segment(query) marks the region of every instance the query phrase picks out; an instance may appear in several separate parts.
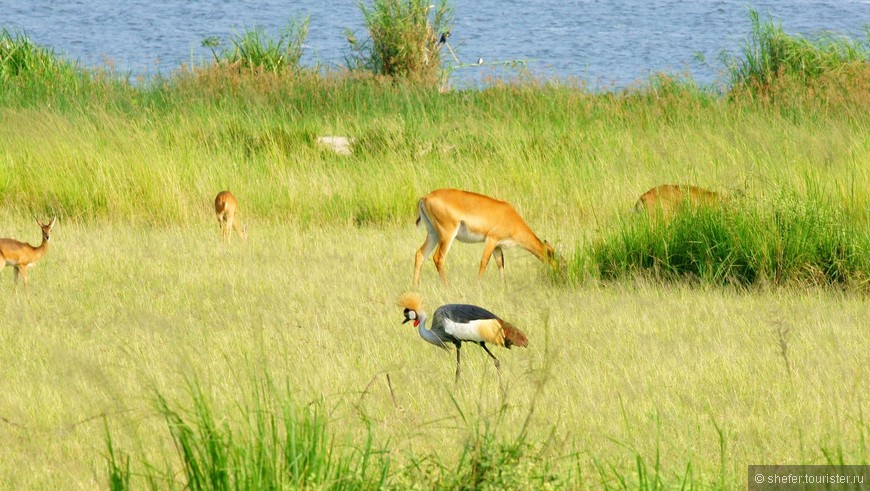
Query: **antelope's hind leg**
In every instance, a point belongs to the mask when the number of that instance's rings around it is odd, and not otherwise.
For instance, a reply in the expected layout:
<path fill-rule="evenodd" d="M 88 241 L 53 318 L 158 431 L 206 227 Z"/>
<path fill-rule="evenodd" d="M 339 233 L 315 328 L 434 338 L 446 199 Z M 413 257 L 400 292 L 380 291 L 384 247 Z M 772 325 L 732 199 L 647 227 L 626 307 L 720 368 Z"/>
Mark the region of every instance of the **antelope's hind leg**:
<path fill-rule="evenodd" d="M 414 275 L 413 280 L 416 287 L 419 283 L 420 275 L 423 263 L 436 247 L 438 245 L 438 241 L 434 235 L 427 232 L 427 236 L 423 244 L 417 252 L 415 258 Z"/>

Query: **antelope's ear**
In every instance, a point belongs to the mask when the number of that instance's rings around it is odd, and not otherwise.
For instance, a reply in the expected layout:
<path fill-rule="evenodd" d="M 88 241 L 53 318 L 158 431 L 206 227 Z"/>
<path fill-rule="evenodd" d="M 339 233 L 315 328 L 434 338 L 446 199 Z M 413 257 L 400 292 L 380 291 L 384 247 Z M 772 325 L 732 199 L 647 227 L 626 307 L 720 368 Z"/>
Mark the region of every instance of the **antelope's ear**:
<path fill-rule="evenodd" d="M 50 228 L 54 226 L 56 222 L 57 218 L 56 216 L 54 217 L 53 217 L 49 224 L 47 226 Z"/>

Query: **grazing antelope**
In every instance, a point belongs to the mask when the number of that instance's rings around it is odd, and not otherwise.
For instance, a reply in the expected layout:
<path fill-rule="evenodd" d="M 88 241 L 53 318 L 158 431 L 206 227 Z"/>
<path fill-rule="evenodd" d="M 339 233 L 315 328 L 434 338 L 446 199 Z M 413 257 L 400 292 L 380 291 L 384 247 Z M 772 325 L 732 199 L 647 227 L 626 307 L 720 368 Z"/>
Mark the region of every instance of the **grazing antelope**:
<path fill-rule="evenodd" d="M 513 346 L 527 347 L 528 341 L 524 333 L 487 310 L 474 305 L 462 304 L 450 304 L 441 306 L 435 310 L 430 329 L 426 329 L 427 315 L 422 309 L 422 299 L 419 294 L 407 292 L 399 298 L 399 306 L 404 308 L 404 324 L 411 320 L 424 340 L 440 348 L 448 350 L 448 344 L 452 344 L 456 350 L 456 363 L 455 382 L 459 382 L 461 362 L 461 347 L 463 342 L 470 342 L 480 345 L 494 363 L 500 378 L 500 361 L 487 349 L 486 342 L 509 349 Z"/>
<path fill-rule="evenodd" d="M 646 211 L 653 218 L 660 212 L 662 218 L 667 219 L 682 206 L 689 205 L 694 207 L 714 205 L 721 202 L 722 196 L 718 193 L 700 187 L 688 185 L 660 185 L 642 194 L 635 205 L 633 211 L 638 212 Z"/>
<path fill-rule="evenodd" d="M 13 239 L 5 238 L 0 239 L 0 261 L 3 261 L 3 267 L 9 265 L 13 266 L 13 288 L 17 289 L 19 274 L 23 282 L 26 290 L 27 284 L 27 270 L 42 258 L 47 252 L 52 228 L 56 222 L 56 216 L 47 224 L 43 224 L 38 220 L 36 221 L 42 230 L 42 242 L 38 247 L 34 247 L 25 242 L 21 242 Z"/>
<path fill-rule="evenodd" d="M 221 191 L 216 197 L 214 203 L 215 212 L 221 229 L 221 236 L 224 241 L 230 242 L 231 238 L 231 229 L 235 229 L 240 238 L 247 240 L 246 232 L 242 228 L 237 217 L 238 207 L 238 202 L 235 196 L 229 191 Z"/>
<path fill-rule="evenodd" d="M 426 240 L 416 253 L 413 285 L 418 285 L 423 262 L 434 249 L 433 261 L 442 280 L 447 284 L 444 261 L 454 239 L 467 243 L 484 242 L 485 246 L 479 270 L 479 279 L 483 276 L 490 257 L 495 255 L 500 275 L 504 279 L 504 262 L 503 247 L 520 246 L 554 268 L 558 267 L 553 247 L 539 239 L 509 203 L 471 192 L 453 189 L 438 189 L 421 198 L 418 203 L 417 227 L 424 223 L 427 230 Z"/>

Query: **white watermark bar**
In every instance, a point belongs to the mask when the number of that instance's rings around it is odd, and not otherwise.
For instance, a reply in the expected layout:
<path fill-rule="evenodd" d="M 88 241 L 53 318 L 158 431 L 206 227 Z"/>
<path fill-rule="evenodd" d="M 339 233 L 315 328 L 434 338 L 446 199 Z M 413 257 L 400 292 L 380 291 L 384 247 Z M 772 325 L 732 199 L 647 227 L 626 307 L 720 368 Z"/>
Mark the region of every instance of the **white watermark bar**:
<path fill-rule="evenodd" d="M 750 465 L 748 473 L 748 487 L 749 491 L 822 490 L 865 490 L 870 491 L 870 465 Z"/>

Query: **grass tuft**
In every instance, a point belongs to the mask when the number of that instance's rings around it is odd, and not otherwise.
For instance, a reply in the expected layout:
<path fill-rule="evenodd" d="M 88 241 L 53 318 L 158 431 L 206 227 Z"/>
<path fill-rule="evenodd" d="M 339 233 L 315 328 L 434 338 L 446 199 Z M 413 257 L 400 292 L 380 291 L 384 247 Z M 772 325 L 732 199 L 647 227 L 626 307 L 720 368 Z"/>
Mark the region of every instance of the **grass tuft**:
<path fill-rule="evenodd" d="M 746 286 L 755 284 L 832 286 L 868 288 L 870 276 L 870 238 L 866 226 L 870 219 L 865 212 L 836 207 L 820 198 L 782 199 L 768 211 L 738 203 L 716 208 L 684 208 L 668 221 L 640 215 L 625 221 L 615 230 L 597 242 L 590 253 L 594 266 L 601 278 L 610 279 L 640 274 L 668 280 L 685 279 L 707 283 Z M 576 256 L 572 261 L 572 273 L 575 278 L 580 276 L 590 261 Z"/>
<path fill-rule="evenodd" d="M 347 63 L 349 68 L 367 70 L 379 75 L 432 84 L 440 81 L 441 59 L 439 39 L 443 33 L 450 33 L 453 11 L 446 0 L 440 0 L 434 4 L 427 0 L 374 0 L 370 6 L 360 3 L 363 20 L 368 35 L 361 40 L 352 32 L 346 33 L 351 52 Z"/>
<path fill-rule="evenodd" d="M 213 37 L 203 40 L 202 45 L 211 49 L 214 57 L 218 65 L 241 68 L 250 72 L 264 71 L 274 73 L 285 71 L 297 72 L 301 70 L 300 62 L 303 52 L 303 46 L 307 37 L 310 20 L 310 16 L 300 19 L 291 19 L 276 38 L 269 37 L 263 28 L 257 28 L 246 30 L 240 35 L 235 35 L 230 38 L 231 47 L 219 52 L 215 49 L 219 44 L 219 40 Z"/>
<path fill-rule="evenodd" d="M 142 476 L 150 484 L 173 489 L 208 490 L 217 489 L 381 489 L 389 472 L 389 458 L 372 446 L 371 438 L 360 448 L 341 447 L 330 435 L 326 417 L 321 404 L 299 407 L 289 399 L 289 387 L 280 391 L 267 382 L 259 386 L 243 405 L 235 410 L 220 410 L 197 385 L 191 385 L 189 392 L 191 405 L 187 407 L 171 402 L 161 394 L 157 394 L 155 403 L 158 412 L 165 420 L 181 466 L 180 472 L 170 468 L 161 474 L 156 466 L 146 461 L 141 462 Z M 130 489 L 130 464 L 128 458 L 121 464 L 116 457 L 111 437 L 107 432 L 109 476 L 111 489 Z"/>
<path fill-rule="evenodd" d="M 805 84 L 812 82 L 823 76 L 844 71 L 851 66 L 864 64 L 870 61 L 870 40 L 855 39 L 829 34 L 823 34 L 813 39 L 787 34 L 780 25 L 771 20 L 761 20 L 757 10 L 749 9 L 751 33 L 744 45 L 741 57 L 723 57 L 731 87 L 738 89 L 744 89 L 754 93 L 764 92 L 786 79 Z"/>

